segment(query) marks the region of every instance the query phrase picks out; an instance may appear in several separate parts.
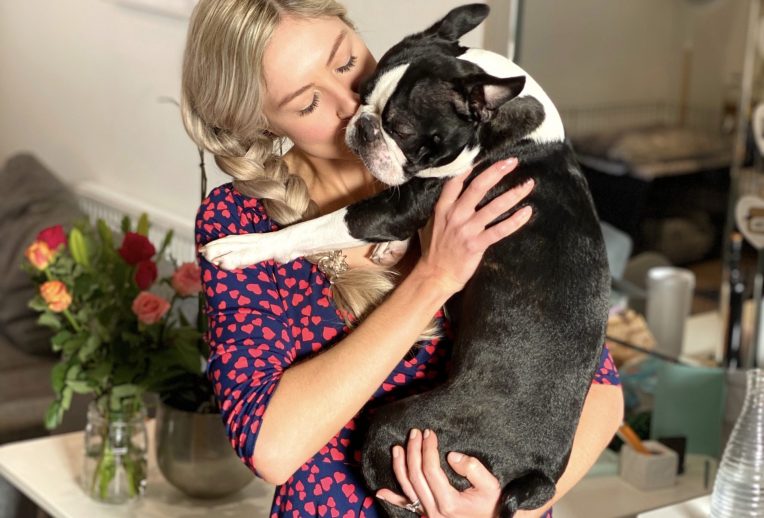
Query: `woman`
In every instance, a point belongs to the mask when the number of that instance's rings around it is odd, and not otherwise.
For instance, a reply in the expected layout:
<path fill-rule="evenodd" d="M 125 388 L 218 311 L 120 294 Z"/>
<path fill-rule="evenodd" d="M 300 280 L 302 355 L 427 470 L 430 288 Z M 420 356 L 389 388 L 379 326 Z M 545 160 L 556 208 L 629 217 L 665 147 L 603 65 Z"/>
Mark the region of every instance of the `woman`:
<path fill-rule="evenodd" d="M 240 270 L 225 272 L 201 258 L 208 313 L 210 354 L 208 372 L 220 402 L 222 414 L 233 448 L 257 476 L 277 485 L 271 516 L 377 516 L 382 512 L 374 496 L 430 516 L 496 516 L 499 483 L 478 460 L 452 452 L 448 458 L 453 470 L 467 477 L 474 487 L 460 493 L 450 486 L 437 461 L 437 437 L 430 431 L 414 431 L 406 444 L 394 448 L 393 466 L 404 495 L 383 488 L 374 495 L 364 485 L 359 466 L 364 427 L 378 405 L 432 388 L 444 379 L 453 335 L 441 307 L 469 280 L 487 246 L 517 230 L 531 215 L 525 209 L 487 230 L 484 225 L 517 204 L 533 187 L 522 185 L 475 212 L 475 207 L 490 187 L 511 171 L 516 162 L 506 161 L 490 167 L 460 195 L 466 173 L 447 182 L 427 229 L 402 257 L 390 256 L 381 266 L 370 261 L 370 246 L 277 264 L 271 260 Z M 358 84 L 375 68 L 375 61 L 348 20 L 343 7 L 331 0 L 200 0 L 191 20 L 183 68 L 182 112 L 187 131 L 196 144 L 213 153 L 220 168 L 234 180 L 213 190 L 198 211 L 196 225 L 198 246 L 228 234 L 272 231 L 287 224 L 325 214 L 383 189 L 344 145 L 344 127 L 358 106 Z M 567 470 L 559 481 L 556 499 L 580 479 L 610 439 L 620 421 L 622 402 L 615 372 L 606 352 L 587 398 Z M 520 513 L 516 516 L 542 516 L 552 504 L 543 509 Z M 282 155 L 279 144 L 288 137 L 294 146 Z"/>

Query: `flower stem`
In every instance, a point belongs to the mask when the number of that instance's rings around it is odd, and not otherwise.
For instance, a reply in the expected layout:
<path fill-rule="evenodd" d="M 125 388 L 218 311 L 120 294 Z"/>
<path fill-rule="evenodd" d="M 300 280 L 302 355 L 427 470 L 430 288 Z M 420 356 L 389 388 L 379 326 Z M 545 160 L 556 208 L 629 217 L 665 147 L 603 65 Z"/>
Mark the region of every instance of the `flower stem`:
<path fill-rule="evenodd" d="M 80 326 L 77 323 L 73 316 L 68 309 L 64 309 L 63 313 L 70 323 L 74 329 L 78 334 L 81 330 Z"/>

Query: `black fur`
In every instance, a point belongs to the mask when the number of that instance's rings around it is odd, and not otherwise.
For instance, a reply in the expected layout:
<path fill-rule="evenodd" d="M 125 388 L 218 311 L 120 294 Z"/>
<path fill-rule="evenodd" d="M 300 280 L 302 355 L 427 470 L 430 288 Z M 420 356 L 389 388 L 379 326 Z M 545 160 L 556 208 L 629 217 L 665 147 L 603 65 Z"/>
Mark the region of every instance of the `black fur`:
<path fill-rule="evenodd" d="M 377 74 L 365 84 L 363 95 L 369 95 L 379 73 L 394 64 L 411 63 L 382 114 L 382 124 L 410 160 L 405 184 L 348 207 L 346 222 L 353 236 L 371 242 L 410 238 L 427 220 L 446 180 L 412 177 L 420 170 L 450 162 L 465 147 L 480 144 L 482 152 L 467 184 L 493 162 L 512 156 L 519 157 L 519 166 L 488 193 L 481 206 L 503 192 L 533 177 L 536 186 L 524 203 L 533 206 L 533 218 L 515 234 L 491 246 L 460 296 L 449 302 L 449 311 L 459 323 L 449 380 L 435 389 L 379 408 L 368 428 L 363 453 L 363 472 L 370 489 L 399 488 L 392 469 L 391 446 L 405 443 L 410 428 L 433 429 L 439 439 L 442 465 L 453 485 L 464 490 L 469 484 L 449 468 L 444 456 L 451 450 L 478 457 L 502 483 L 501 517 L 510 517 L 519 509 L 538 508 L 553 496 L 555 484 L 566 467 L 580 413 L 601 352 L 608 309 L 609 274 L 603 239 L 588 189 L 569 144 L 562 142 L 539 145 L 526 137 L 544 121 L 543 105 L 528 96 L 506 101 L 517 94 L 518 81 L 497 85 L 499 96 L 491 101 L 482 87 L 493 81 L 475 65 L 455 58 L 465 50 L 455 40 L 485 18 L 488 8 L 480 4 L 455 10 L 429 30 L 404 40 L 381 59 Z M 390 516 L 412 516 L 408 511 L 383 503 Z"/>

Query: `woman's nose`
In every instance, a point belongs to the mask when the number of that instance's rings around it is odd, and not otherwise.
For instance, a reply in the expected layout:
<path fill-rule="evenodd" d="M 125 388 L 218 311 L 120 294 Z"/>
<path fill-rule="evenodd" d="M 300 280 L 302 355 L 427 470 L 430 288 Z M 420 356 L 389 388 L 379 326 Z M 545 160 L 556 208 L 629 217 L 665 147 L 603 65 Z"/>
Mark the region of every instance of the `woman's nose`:
<path fill-rule="evenodd" d="M 360 98 L 359 94 L 348 88 L 344 89 L 338 103 L 337 114 L 340 119 L 348 119 L 354 115 L 360 103 Z"/>

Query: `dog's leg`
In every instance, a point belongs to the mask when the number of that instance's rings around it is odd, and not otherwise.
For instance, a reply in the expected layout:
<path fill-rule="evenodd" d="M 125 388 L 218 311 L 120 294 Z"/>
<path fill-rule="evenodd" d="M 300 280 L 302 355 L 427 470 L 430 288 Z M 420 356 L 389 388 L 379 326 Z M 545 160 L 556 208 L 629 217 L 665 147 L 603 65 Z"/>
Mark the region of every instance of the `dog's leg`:
<path fill-rule="evenodd" d="M 501 492 L 500 501 L 500 510 L 499 514 L 500 518 L 512 518 L 517 510 L 524 509 L 535 509 L 540 507 L 554 496 L 556 488 L 555 484 L 547 475 L 537 470 L 533 470 L 507 483 Z"/>
<path fill-rule="evenodd" d="M 201 250 L 206 259 L 226 270 L 241 268 L 272 258 L 279 262 L 286 262 L 299 257 L 332 250 L 359 246 L 371 242 L 397 241 L 406 239 L 425 224 L 442 189 L 442 181 L 438 179 L 420 179 L 416 178 L 395 189 L 391 189 L 326 215 L 290 226 L 276 232 L 251 234 L 231 235 L 208 243 Z"/>

